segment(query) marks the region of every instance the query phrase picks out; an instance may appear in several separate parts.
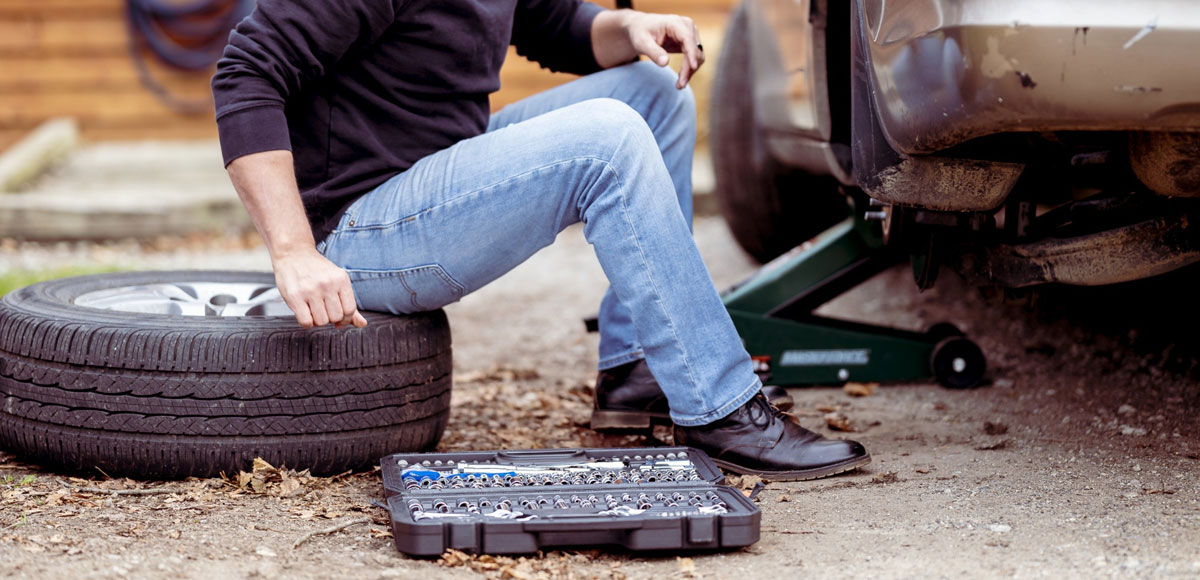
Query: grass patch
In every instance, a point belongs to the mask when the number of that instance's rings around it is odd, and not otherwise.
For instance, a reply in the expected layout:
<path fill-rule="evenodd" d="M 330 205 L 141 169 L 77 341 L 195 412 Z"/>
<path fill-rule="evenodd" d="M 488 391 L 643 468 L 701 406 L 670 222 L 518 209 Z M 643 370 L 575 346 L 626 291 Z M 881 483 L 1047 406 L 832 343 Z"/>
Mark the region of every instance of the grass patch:
<path fill-rule="evenodd" d="M 0 275 L 0 297 L 14 290 L 39 282 L 67 277 L 115 272 L 121 269 L 112 266 L 94 267 L 81 266 L 48 270 L 15 270 Z"/>

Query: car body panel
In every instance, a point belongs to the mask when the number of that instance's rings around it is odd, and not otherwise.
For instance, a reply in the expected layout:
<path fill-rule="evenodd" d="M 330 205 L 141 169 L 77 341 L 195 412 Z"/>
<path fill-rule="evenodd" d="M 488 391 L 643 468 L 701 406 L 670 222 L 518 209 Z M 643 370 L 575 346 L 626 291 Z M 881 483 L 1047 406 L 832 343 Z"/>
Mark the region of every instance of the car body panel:
<path fill-rule="evenodd" d="M 1132 131 L 1200 131 L 1200 35 L 1200 3 L 1187 0 L 1153 0 L 1134 2 L 1079 0 L 1007 0 L 855 0 L 863 17 L 872 96 L 883 134 L 896 152 L 912 155 L 931 154 L 980 136 L 1004 132 L 1075 130 Z M 782 140 L 828 142 L 831 134 L 825 55 L 825 0 L 748 0 L 752 13 L 758 122 Z M 803 167 L 811 165 L 794 152 L 818 146 L 792 143 L 772 147 L 783 161 Z"/>
<path fill-rule="evenodd" d="M 884 135 L 895 150 L 908 154 L 930 154 L 989 133 L 1021 131 L 1095 130 L 1114 131 L 1141 130 L 1161 131 L 1200 130 L 1200 35 L 1200 3 L 1189 0 L 1157 0 L 1130 2 L 1083 0 L 1005 0 L 858 0 L 864 21 L 874 100 Z"/>

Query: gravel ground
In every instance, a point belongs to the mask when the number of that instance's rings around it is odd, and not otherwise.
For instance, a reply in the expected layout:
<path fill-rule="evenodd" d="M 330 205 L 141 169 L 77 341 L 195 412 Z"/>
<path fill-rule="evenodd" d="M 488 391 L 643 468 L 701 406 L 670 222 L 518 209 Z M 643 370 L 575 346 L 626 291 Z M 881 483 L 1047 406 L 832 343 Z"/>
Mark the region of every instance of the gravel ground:
<path fill-rule="evenodd" d="M 1153 285 L 1115 291 L 1046 293 L 1038 307 L 989 300 L 948 276 L 935 290 L 918 294 L 904 269 L 885 273 L 827 307 L 824 313 L 918 329 L 945 319 L 965 329 L 990 356 L 989 387 L 955 392 L 926 382 L 882 386 L 869 397 L 853 397 L 835 386 L 793 389 L 800 421 L 831 436 L 851 436 L 866 444 L 875 459 L 867 469 L 815 482 L 769 483 L 758 499 L 763 515 L 761 541 L 748 549 L 723 554 L 643 557 L 582 551 L 527 558 L 412 560 L 392 548 L 384 512 L 370 504 L 383 496 L 377 472 L 323 480 L 267 466 L 239 478 L 166 483 L 68 479 L 0 453 L 0 576 L 19 578 L 130 578 L 285 577 L 563 578 L 764 577 L 1042 577 L 1085 578 L 1200 577 L 1200 434 L 1194 312 L 1175 308 L 1195 286 L 1196 272 Z M 455 336 L 456 380 L 451 423 L 440 449 L 638 444 L 638 438 L 602 438 L 586 430 L 597 338 L 584 333 L 581 319 L 593 312 L 604 287 L 602 274 L 578 230 L 571 229 L 557 243 L 498 282 L 448 309 Z M 0 245 L 0 268 L 79 264 L 148 268 L 211 267 L 265 269 L 266 253 L 251 240 L 163 239 L 154 243 L 42 246 Z M 700 218 L 697 239 L 720 287 L 753 271 L 718 218 Z M 845 414 L 857 433 L 829 432 L 823 418 L 831 410 Z M 114 495 L 86 489 L 167 488 L 156 495 Z M 307 534 L 345 522 L 359 522 L 342 530 L 305 539 Z"/>

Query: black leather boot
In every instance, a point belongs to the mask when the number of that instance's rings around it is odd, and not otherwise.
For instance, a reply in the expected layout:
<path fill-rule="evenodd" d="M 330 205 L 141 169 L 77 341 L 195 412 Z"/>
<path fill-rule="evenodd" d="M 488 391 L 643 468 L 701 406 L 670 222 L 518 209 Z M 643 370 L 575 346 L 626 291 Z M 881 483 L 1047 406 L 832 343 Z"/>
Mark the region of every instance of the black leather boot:
<path fill-rule="evenodd" d="M 827 439 L 802 427 L 791 418 L 770 405 L 764 396 L 758 395 L 725 418 L 703 426 L 674 428 L 674 444 L 700 449 L 707 453 L 719 467 L 741 474 L 759 475 L 771 480 L 803 480 L 820 478 L 855 469 L 870 463 L 870 457 L 862 445 L 855 441 Z"/>
<path fill-rule="evenodd" d="M 656 424 L 671 425 L 668 401 L 644 360 L 639 360 L 601 371 L 596 382 L 591 428 L 598 431 L 644 431 Z M 771 403 L 782 410 L 791 409 L 795 402 L 783 387 L 772 386 L 763 387 L 763 392 Z"/>

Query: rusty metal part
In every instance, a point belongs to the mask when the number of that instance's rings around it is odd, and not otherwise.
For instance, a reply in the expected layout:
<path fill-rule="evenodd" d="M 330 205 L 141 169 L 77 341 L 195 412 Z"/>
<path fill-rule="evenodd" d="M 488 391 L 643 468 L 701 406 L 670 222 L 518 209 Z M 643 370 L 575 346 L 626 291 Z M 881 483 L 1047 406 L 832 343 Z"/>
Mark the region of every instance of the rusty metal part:
<path fill-rule="evenodd" d="M 994 246 L 983 249 L 977 254 L 963 257 L 962 270 L 989 282 L 1012 288 L 1025 287 L 1048 283 L 1088 286 L 1114 284 L 1164 274 L 1200 261 L 1200 229 L 1186 213 L 1153 219 L 1096 233 L 1069 238 L 1048 238 L 1027 244 Z"/>
<path fill-rule="evenodd" d="M 860 180 L 860 186 L 873 198 L 892 204 L 913 206 L 939 211 L 985 211 L 995 209 L 1002 204 L 1022 173 L 1024 165 L 1014 163 L 935 157 L 908 157 L 868 178 Z"/>
<path fill-rule="evenodd" d="M 1118 0 L 1008 0 L 857 0 L 867 47 L 872 95 L 883 133 L 894 150 L 909 155 L 930 154 L 980 136 L 1017 131 L 1101 130 L 1200 131 L 1200 58 L 1200 3 L 1189 0 L 1122 1 Z"/>
<path fill-rule="evenodd" d="M 1130 135 L 1129 147 L 1131 167 L 1141 182 L 1159 194 L 1176 197 L 1200 197 L 1200 133 L 1164 132 L 1138 132 Z"/>

